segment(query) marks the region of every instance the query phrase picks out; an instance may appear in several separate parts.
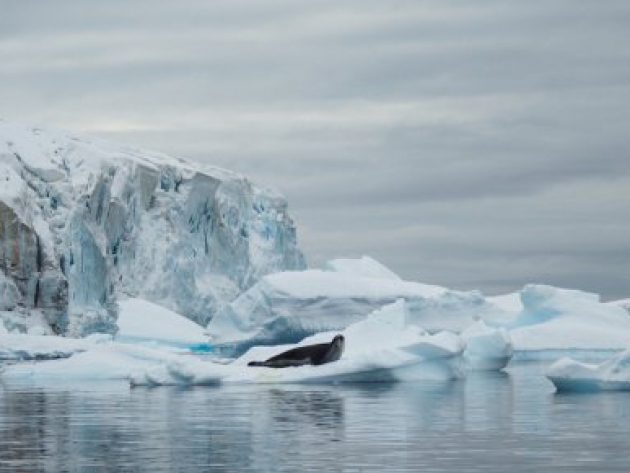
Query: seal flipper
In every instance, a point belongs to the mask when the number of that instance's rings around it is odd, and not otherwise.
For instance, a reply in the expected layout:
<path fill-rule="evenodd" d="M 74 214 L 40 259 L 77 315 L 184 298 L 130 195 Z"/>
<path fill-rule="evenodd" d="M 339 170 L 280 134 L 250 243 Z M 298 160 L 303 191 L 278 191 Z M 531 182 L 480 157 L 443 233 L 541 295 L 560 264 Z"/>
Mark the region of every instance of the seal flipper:
<path fill-rule="evenodd" d="M 257 361 L 250 361 L 247 366 L 254 367 L 261 367 L 265 366 L 265 362 Z"/>

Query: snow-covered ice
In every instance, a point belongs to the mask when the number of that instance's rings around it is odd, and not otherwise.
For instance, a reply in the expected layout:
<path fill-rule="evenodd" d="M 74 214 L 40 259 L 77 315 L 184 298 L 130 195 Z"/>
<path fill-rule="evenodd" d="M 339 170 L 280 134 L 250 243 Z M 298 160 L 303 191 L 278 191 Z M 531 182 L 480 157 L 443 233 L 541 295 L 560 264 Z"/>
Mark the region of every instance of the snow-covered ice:
<path fill-rule="evenodd" d="M 133 372 L 139 372 L 157 364 L 171 362 L 177 359 L 177 355 L 161 350 L 135 345 L 105 341 L 96 342 L 87 340 L 83 342 L 80 349 L 67 358 L 35 363 L 20 363 L 6 367 L 0 375 L 3 379 L 10 381 L 28 381 L 32 382 L 65 381 L 73 382 L 78 381 L 128 380 Z M 43 337 L 53 339 L 60 339 L 60 337 Z"/>
<path fill-rule="evenodd" d="M 17 334 L 3 333 L 0 327 L 0 360 L 40 360 L 60 358 L 66 358 L 75 353 L 87 350 L 95 342 L 91 339 L 80 339 L 28 334 Z"/>
<path fill-rule="evenodd" d="M 184 317 L 160 306 L 138 298 L 131 298 L 121 301 L 121 312 L 118 320 L 119 328 L 115 341 L 127 344 L 141 344 L 148 347 L 161 348 L 167 351 L 181 352 L 190 347 L 207 346 L 208 338 L 204 333 L 204 328 Z M 68 357 L 76 353 L 93 350 L 95 344 L 104 344 L 114 340 L 111 335 L 94 333 L 84 338 L 72 338 L 51 336 L 41 324 L 30 327 L 27 334 L 20 333 L 16 330 L 11 333 L 0 322 L 0 359 L 9 360 L 44 360 Z M 122 347 L 124 352 L 131 350 L 120 344 L 113 344 L 109 351 L 115 351 L 116 347 Z M 103 352 L 102 346 L 98 348 Z"/>
<path fill-rule="evenodd" d="M 630 350 L 627 350 L 599 364 L 592 364 L 584 363 L 568 358 L 562 358 L 549 367 L 546 375 L 552 382 L 558 391 L 572 391 L 576 392 L 610 390 L 630 391 Z"/>
<path fill-rule="evenodd" d="M 460 336 L 446 332 L 430 335 L 420 328 L 408 323 L 408 309 L 405 301 L 401 300 L 376 312 L 341 332 L 346 338 L 346 350 L 339 361 L 324 365 L 279 369 L 247 367 L 247 362 L 254 358 L 270 356 L 291 346 L 257 347 L 228 365 L 202 360 L 194 356 L 178 354 L 164 350 L 102 340 L 98 343 L 94 340 L 84 341 L 75 354 L 67 359 L 31 364 L 19 364 L 7 367 L 2 375 L 5 379 L 34 381 L 55 379 L 80 380 L 105 379 L 130 379 L 133 384 L 232 384 L 340 382 L 412 380 L 419 379 L 447 379 L 462 376 L 461 354 L 466 346 Z M 329 342 L 337 332 L 322 333 L 300 342 L 306 344 Z M 40 337 L 58 340 L 60 337 Z"/>
<path fill-rule="evenodd" d="M 162 344 L 186 347 L 192 345 L 208 343 L 208 338 L 205 334 L 204 328 L 181 315 L 151 302 L 138 298 L 129 298 L 119 302 L 120 310 L 117 323 L 119 329 L 115 339 L 124 342 L 154 342 Z"/>
<path fill-rule="evenodd" d="M 401 381 L 428 379 L 449 379 L 464 376 L 466 370 L 490 369 L 497 370 L 504 367 L 510 356 L 509 338 L 502 329 L 490 328 L 479 322 L 461 336 L 445 331 L 430 335 L 410 318 L 409 304 L 402 298 L 395 302 L 379 309 L 341 331 L 319 333 L 292 345 L 254 347 L 242 356 L 228 363 L 219 363 L 169 351 L 162 345 L 147 347 L 113 341 L 106 336 L 93 336 L 84 340 L 62 339 L 58 337 L 38 337 L 60 347 L 69 341 L 74 352 L 70 358 L 39 364 L 20 364 L 7 367 L 2 375 L 5 379 L 38 381 L 55 380 L 79 380 L 128 379 L 134 385 L 174 385 L 260 384 L 277 383 L 323 383 Z M 341 333 L 346 339 L 346 348 L 340 360 L 320 366 L 305 366 L 281 369 L 246 366 L 249 361 L 266 359 L 283 351 L 299 346 L 330 342 L 337 333 Z M 146 304 L 141 301 L 139 306 L 146 308 Z M 31 336 L 16 335 L 23 338 Z"/>
<path fill-rule="evenodd" d="M 408 321 L 409 312 L 405 300 L 400 300 L 374 312 L 364 319 L 349 326 L 345 330 L 322 333 L 306 338 L 298 344 L 269 347 L 255 347 L 229 365 L 219 365 L 195 361 L 187 363 L 177 362 L 152 368 L 132 378 L 132 384 L 242 384 L 397 381 L 420 379 L 448 379 L 462 375 L 460 359 L 464 346 L 462 339 L 454 334 L 446 332 L 430 335 Z M 281 369 L 246 366 L 249 361 L 262 360 L 291 348 L 319 343 L 329 343 L 338 332 L 345 337 L 345 350 L 339 361 L 318 366 L 304 366 Z"/>
<path fill-rule="evenodd" d="M 496 328 L 487 326 L 483 321 L 478 321 L 463 332 L 461 336 L 466 344 L 466 348 L 464 352 L 464 359 L 469 370 L 477 371 L 488 370 L 499 370 L 507 366 L 513 355 L 513 347 L 511 338 L 506 329 L 502 328 Z"/>
<path fill-rule="evenodd" d="M 218 312 L 208 326 L 208 331 L 213 337 L 213 343 L 242 354 L 250 346 L 289 343 L 294 343 L 308 336 L 321 332 L 340 330 L 362 319 L 373 311 L 400 298 L 407 300 L 410 321 L 433 333 L 442 330 L 461 332 L 480 318 L 494 319 L 503 314 L 495 305 L 488 303 L 478 291 L 463 292 L 449 290 L 443 287 L 399 280 L 391 277 L 385 278 L 367 277 L 341 271 L 308 270 L 300 272 L 283 272 L 267 276 L 231 303 Z M 346 262 L 344 267 L 354 267 Z"/>
<path fill-rule="evenodd" d="M 523 310 L 507 325 L 515 350 L 523 352 L 562 351 L 569 354 L 572 350 L 623 350 L 630 347 L 630 318 L 625 310 L 617 306 L 601 303 L 598 295 L 575 290 L 563 289 L 542 285 L 527 285 L 521 292 Z"/>
<path fill-rule="evenodd" d="M 506 313 L 506 316 L 513 315 L 517 314 L 523 310 L 523 304 L 521 299 L 521 295 L 520 291 L 518 292 L 510 293 L 502 295 L 496 296 L 492 296 L 487 298 L 489 302 L 495 305 Z"/>
<path fill-rule="evenodd" d="M 606 304 L 611 306 L 620 307 L 626 310 L 629 314 L 630 316 L 630 298 L 626 298 L 628 299 L 617 300 L 608 302 Z"/>
<path fill-rule="evenodd" d="M 492 329 L 495 342 L 504 346 L 506 357 L 509 352 L 507 339 L 518 357 L 551 358 L 561 353 L 620 350 L 630 347 L 630 318 L 621 304 L 601 303 L 598 295 L 580 291 L 530 284 L 517 293 L 487 298 L 476 291 L 465 292 L 389 278 L 367 277 L 353 273 L 311 270 L 298 273 L 285 272 L 269 275 L 219 312 L 208 328 L 214 343 L 230 352 L 238 354 L 255 345 L 271 345 L 296 342 L 315 333 L 342 329 L 362 319 L 370 312 L 399 298 L 407 300 L 410 321 L 430 332 L 445 330 L 462 333 L 481 320 L 488 330 Z M 350 269 L 361 264 L 345 263 Z M 506 329 L 500 333 L 494 329 Z"/>

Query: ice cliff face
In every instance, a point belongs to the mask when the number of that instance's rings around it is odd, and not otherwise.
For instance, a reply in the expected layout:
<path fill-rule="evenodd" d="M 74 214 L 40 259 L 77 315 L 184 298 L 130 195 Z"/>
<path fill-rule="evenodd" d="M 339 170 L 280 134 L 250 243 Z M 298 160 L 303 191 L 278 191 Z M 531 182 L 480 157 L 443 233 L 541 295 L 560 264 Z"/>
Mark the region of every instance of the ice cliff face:
<path fill-rule="evenodd" d="M 253 186 L 246 178 L 217 168 L 207 167 L 167 156 L 58 132 L 23 127 L 0 121 L 0 309 L 4 318 L 15 322 L 34 314 L 42 315 L 55 332 L 78 337 L 94 331 L 114 332 L 117 312 L 117 299 L 120 294 L 139 296 L 170 308 L 201 324 L 206 324 L 217 310 L 265 275 L 276 271 L 304 269 L 304 259 L 296 243 L 295 227 L 287 212 L 287 205 L 283 196 Z"/>

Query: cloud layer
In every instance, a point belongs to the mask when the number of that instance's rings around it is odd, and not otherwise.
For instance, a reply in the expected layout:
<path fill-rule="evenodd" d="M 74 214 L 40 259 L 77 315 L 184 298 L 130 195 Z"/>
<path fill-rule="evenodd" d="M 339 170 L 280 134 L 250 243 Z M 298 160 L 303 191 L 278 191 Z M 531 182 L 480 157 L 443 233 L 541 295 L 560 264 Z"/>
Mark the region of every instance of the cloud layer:
<path fill-rule="evenodd" d="M 299 236 L 312 266 L 334 257 L 371 254 L 407 278 L 494 293 L 514 290 L 526 282 L 542 282 L 600 292 L 607 298 L 630 297 L 630 48 L 630 3 L 612 0 L 599 4 L 583 1 L 410 1 L 302 2 L 274 0 L 263 2 L 227 1 L 108 1 L 88 6 L 79 1 L 3 2 L 0 20 L 0 117 L 79 130 L 235 169 L 286 194 L 300 229 Z"/>

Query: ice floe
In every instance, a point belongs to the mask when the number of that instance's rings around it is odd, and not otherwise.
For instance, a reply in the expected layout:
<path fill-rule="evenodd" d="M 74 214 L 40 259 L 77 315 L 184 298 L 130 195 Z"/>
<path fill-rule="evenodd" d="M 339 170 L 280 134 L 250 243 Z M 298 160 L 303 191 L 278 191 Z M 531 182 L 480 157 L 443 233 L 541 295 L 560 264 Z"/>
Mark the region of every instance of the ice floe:
<path fill-rule="evenodd" d="M 461 335 L 466 345 L 464 353 L 464 359 L 468 369 L 477 371 L 490 370 L 499 370 L 505 367 L 509 362 L 513 355 L 513 347 L 510 335 L 505 328 L 496 328 L 487 326 L 483 321 L 478 321 L 463 332 Z"/>
<path fill-rule="evenodd" d="M 509 360 L 509 341 L 504 330 L 487 327 L 480 322 L 462 336 L 444 331 L 431 335 L 412 321 L 407 301 L 400 300 L 379 309 L 341 331 L 319 333 L 292 345 L 254 347 L 237 359 L 222 363 L 166 350 L 164 346 L 148 347 L 112 341 L 110 336 L 93 336 L 83 340 L 72 340 L 67 348 L 72 351 L 70 358 L 40 363 L 23 363 L 6 367 L 2 375 L 4 379 L 37 381 L 60 380 L 127 380 L 134 385 L 178 385 L 258 384 L 281 383 L 325 383 L 399 381 L 430 379 L 450 379 L 464 376 L 467 369 L 501 369 Z M 304 366 L 280 369 L 247 366 L 248 361 L 265 359 L 293 347 L 328 342 L 338 333 L 344 334 L 346 347 L 341 360 L 319 366 Z M 38 337 L 61 347 L 69 340 L 58 337 Z M 24 339 L 32 336 L 18 335 Z"/>
<path fill-rule="evenodd" d="M 598 295 L 575 290 L 563 289 L 542 285 L 527 285 L 521 292 L 523 310 L 507 325 L 515 350 L 522 352 L 531 352 L 554 351 L 569 353 L 573 350 L 623 350 L 630 347 L 630 318 L 625 310 L 617 306 L 601 303 Z"/>
<path fill-rule="evenodd" d="M 135 385 L 173 384 L 240 384 L 350 382 L 397 381 L 420 379 L 449 379 L 463 375 L 460 357 L 465 347 L 463 340 L 455 334 L 444 332 L 431 336 L 420 328 L 408 323 L 408 308 L 404 300 L 400 300 L 374 312 L 363 320 L 349 326 L 345 330 L 322 333 L 309 337 L 294 345 L 255 347 L 230 364 L 222 365 L 195 360 L 184 362 L 180 359 L 173 363 L 157 366 L 132 377 L 131 382 Z M 248 361 L 265 359 L 286 350 L 299 346 L 330 342 L 338 332 L 346 338 L 346 348 L 340 361 L 318 366 L 304 366 L 280 369 L 247 366 Z"/>
<path fill-rule="evenodd" d="M 559 360 L 549 367 L 546 375 L 560 392 L 580 392 L 614 390 L 630 391 L 630 350 L 627 350 L 599 364 L 590 364 L 577 361 L 566 357 Z"/>

